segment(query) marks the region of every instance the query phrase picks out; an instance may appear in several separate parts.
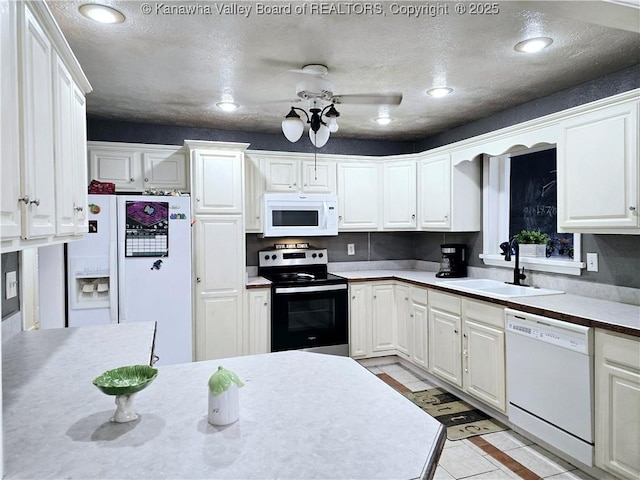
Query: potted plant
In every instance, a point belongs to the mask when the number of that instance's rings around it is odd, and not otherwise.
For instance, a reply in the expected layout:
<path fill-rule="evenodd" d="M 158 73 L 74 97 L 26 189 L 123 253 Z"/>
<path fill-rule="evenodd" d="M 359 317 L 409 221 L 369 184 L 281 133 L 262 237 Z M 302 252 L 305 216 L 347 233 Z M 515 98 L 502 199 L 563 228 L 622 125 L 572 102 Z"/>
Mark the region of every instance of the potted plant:
<path fill-rule="evenodd" d="M 520 256 L 539 257 L 546 257 L 546 246 L 550 239 L 548 234 L 542 232 L 539 230 L 523 230 L 514 236 L 519 245 L 519 250 Z"/>

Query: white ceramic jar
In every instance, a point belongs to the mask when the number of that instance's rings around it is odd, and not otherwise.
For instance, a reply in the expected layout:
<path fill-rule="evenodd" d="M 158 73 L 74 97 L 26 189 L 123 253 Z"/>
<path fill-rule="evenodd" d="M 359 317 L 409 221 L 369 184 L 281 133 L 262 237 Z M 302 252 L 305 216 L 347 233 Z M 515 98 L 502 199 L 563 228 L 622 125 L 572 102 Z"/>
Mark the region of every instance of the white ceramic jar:
<path fill-rule="evenodd" d="M 209 389 L 208 416 L 208 422 L 213 425 L 227 425 L 233 423 L 239 419 L 239 387 L 235 384 L 231 384 L 228 390 L 218 395 L 213 393 Z"/>

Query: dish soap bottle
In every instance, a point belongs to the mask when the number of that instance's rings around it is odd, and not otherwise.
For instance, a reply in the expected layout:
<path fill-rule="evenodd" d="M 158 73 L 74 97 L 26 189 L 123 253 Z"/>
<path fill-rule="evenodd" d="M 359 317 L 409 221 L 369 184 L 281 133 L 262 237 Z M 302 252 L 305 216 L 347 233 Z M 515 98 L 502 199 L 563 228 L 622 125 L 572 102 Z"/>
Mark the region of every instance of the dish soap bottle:
<path fill-rule="evenodd" d="M 208 408 L 208 422 L 213 425 L 227 425 L 239 420 L 239 393 L 238 389 L 244 385 L 234 372 L 226 369 L 222 366 L 219 366 L 217 371 L 210 378 L 208 384 L 209 395 Z"/>

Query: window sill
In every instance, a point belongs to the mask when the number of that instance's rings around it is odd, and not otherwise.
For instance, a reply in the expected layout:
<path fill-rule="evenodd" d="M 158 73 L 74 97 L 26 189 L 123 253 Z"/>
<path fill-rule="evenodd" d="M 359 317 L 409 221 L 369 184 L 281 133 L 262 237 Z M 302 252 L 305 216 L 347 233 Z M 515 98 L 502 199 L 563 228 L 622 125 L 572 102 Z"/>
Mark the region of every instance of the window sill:
<path fill-rule="evenodd" d="M 550 258 L 528 257 L 520 257 L 520 266 L 528 270 L 557 273 L 580 276 L 582 271 L 587 265 L 583 262 L 569 259 L 565 260 Z M 479 256 L 485 265 L 514 269 L 514 259 L 508 262 L 504 261 L 504 257 L 498 254 L 480 254 Z"/>

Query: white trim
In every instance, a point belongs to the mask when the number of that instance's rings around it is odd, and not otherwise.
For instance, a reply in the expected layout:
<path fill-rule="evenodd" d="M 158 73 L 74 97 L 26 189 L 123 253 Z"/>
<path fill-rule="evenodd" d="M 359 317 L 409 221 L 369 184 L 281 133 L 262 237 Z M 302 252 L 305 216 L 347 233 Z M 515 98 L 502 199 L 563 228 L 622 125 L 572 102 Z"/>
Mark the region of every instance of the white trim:
<path fill-rule="evenodd" d="M 585 268 L 586 264 L 578 260 L 559 260 L 552 258 L 524 257 L 520 257 L 520 266 L 530 270 L 580 276 L 581 270 Z M 514 269 L 514 260 L 507 262 L 500 254 L 488 254 L 484 253 L 479 255 L 485 265 Z M 574 252 L 577 246 L 574 237 Z"/>

